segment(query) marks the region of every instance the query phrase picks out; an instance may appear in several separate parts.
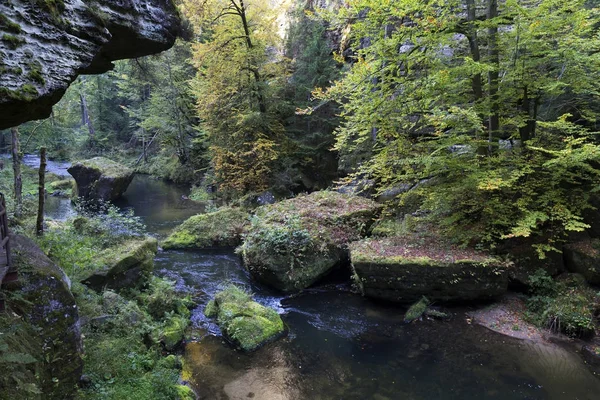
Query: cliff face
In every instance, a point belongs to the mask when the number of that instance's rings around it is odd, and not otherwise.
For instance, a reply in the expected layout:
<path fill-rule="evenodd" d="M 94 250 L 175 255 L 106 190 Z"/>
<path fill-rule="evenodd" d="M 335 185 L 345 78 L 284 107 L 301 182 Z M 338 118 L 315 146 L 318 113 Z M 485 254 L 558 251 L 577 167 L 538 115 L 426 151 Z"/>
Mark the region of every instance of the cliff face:
<path fill-rule="evenodd" d="M 112 68 L 112 61 L 143 56 L 160 52 L 171 47 L 180 31 L 180 20 L 172 0 L 1 0 L 0 5 L 0 130 L 31 120 L 48 117 L 54 104 L 58 102 L 71 82 L 80 74 L 96 74 L 106 72 Z"/>

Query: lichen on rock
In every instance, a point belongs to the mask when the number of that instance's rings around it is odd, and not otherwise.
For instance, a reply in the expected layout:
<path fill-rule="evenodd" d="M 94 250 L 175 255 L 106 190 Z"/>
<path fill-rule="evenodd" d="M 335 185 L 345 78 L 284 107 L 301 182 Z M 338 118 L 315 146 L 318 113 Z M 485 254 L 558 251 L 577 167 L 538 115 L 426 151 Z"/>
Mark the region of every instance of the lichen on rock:
<path fill-rule="evenodd" d="M 252 351 L 282 336 L 285 332 L 284 324 L 277 312 L 254 301 L 251 295 L 238 287 L 231 285 L 215 295 L 215 298 L 208 303 L 205 309 L 205 314 L 209 317 L 215 317 L 225 337 L 242 350 L 247 352 Z"/>

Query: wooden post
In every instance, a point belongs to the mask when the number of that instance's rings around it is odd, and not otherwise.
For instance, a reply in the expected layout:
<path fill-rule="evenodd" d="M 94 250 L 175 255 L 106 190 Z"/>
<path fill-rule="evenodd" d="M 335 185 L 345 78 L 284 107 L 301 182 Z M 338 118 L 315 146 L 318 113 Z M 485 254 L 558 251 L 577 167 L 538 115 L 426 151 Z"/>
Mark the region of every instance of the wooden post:
<path fill-rule="evenodd" d="M 36 226 L 36 234 L 40 237 L 43 233 L 44 212 L 45 198 L 45 172 L 47 163 L 46 162 L 46 148 L 41 146 L 40 151 L 40 160 L 39 175 L 38 198 L 38 212 Z"/>
<path fill-rule="evenodd" d="M 14 177 L 14 193 L 16 206 L 15 207 L 15 216 L 20 217 L 22 208 L 22 182 L 20 164 L 20 160 L 19 137 L 17 128 L 13 127 L 11 130 L 12 158 Z"/>

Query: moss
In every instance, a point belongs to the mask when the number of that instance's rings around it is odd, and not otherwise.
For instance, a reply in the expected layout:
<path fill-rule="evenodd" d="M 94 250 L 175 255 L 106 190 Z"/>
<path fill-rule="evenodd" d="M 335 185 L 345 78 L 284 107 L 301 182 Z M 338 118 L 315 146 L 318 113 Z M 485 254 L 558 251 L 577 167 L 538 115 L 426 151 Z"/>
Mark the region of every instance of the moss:
<path fill-rule="evenodd" d="M 218 308 L 216 305 L 214 300 L 210 300 L 205 307 L 204 311 L 204 315 L 207 317 L 212 318 L 216 317 L 218 313 Z"/>
<path fill-rule="evenodd" d="M 189 323 L 189 319 L 185 317 L 175 314 L 170 317 L 165 324 L 164 328 L 162 328 L 160 335 L 160 339 L 164 346 L 166 350 L 171 351 L 177 348 L 177 347 L 184 339 L 185 331 Z"/>
<path fill-rule="evenodd" d="M 407 322 L 411 322 L 421 317 L 427 310 L 429 306 L 430 302 L 424 295 L 421 299 L 410 307 L 405 314 L 404 321 Z"/>
<path fill-rule="evenodd" d="M 252 300 L 252 296 L 234 285 L 230 285 L 222 291 L 216 294 L 214 301 L 205 308 L 205 314 L 216 315 L 217 321 L 225 336 L 243 351 L 252 351 L 281 336 L 285 331 L 283 322 L 277 312 Z"/>
<path fill-rule="evenodd" d="M 17 36 L 10 34 L 6 33 L 2 35 L 2 41 L 5 42 L 8 47 L 9 48 L 13 50 L 17 49 L 19 47 L 25 43 L 25 41 Z"/>
<path fill-rule="evenodd" d="M 219 247 L 235 247 L 241 243 L 241 237 L 249 223 L 248 213 L 242 209 L 225 207 L 220 209 L 215 212 L 193 216 L 188 219 L 173 232 L 162 244 L 164 249 L 204 248 Z"/>
<path fill-rule="evenodd" d="M 3 97 L 15 100 L 28 102 L 33 100 L 38 97 L 38 91 L 33 85 L 29 84 L 25 84 L 19 89 L 15 90 L 11 90 L 5 87 L 0 87 L 0 97 Z"/>
<path fill-rule="evenodd" d="M 4 31 L 13 33 L 18 34 L 22 32 L 20 25 L 12 21 L 7 17 L 4 14 L 0 13 L 0 26 Z"/>
<path fill-rule="evenodd" d="M 72 189 L 74 184 L 74 180 L 72 179 L 64 179 L 56 181 L 49 183 L 48 185 L 48 190 L 49 192 L 53 192 L 59 190 L 68 190 Z"/>
<path fill-rule="evenodd" d="M 126 178 L 131 176 L 132 172 L 130 169 L 121 164 L 104 157 L 93 157 L 95 158 L 75 162 L 74 165 L 79 164 L 83 167 L 98 171 L 102 175 L 109 177 L 116 178 Z"/>
<path fill-rule="evenodd" d="M 27 77 L 32 80 L 42 85 L 46 84 L 45 83 L 45 80 L 42 73 L 42 66 L 40 62 L 36 60 L 35 60 L 28 63 L 27 66 L 29 70 Z"/>
<path fill-rule="evenodd" d="M 176 388 L 177 393 L 179 400 L 195 400 L 197 397 L 193 390 L 189 387 L 185 385 L 178 385 Z"/>

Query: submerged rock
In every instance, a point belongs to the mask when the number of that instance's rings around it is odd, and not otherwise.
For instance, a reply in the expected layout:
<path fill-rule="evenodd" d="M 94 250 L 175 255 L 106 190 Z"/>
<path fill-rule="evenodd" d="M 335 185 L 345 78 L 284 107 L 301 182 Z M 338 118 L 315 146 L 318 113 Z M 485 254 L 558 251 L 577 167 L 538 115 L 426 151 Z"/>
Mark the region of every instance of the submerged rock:
<path fill-rule="evenodd" d="M 566 245 L 563 250 L 564 252 L 566 268 L 570 271 L 582 274 L 588 282 L 594 284 L 600 284 L 600 239 L 587 239 Z"/>
<path fill-rule="evenodd" d="M 70 282 L 62 270 L 52 262 L 32 240 L 20 235 L 12 235 L 10 240 L 14 264 L 19 270 L 19 299 L 10 304 L 11 310 L 19 315 L 36 330 L 41 346 L 33 356 L 41 361 L 41 368 L 36 372 L 39 376 L 43 398 L 52 399 L 73 399 L 83 369 L 82 352 L 82 340 L 78 310 L 73 296 L 70 290 Z"/>
<path fill-rule="evenodd" d="M 357 283 L 365 296 L 396 302 L 415 302 L 425 295 L 429 300 L 458 301 L 495 298 L 507 291 L 508 277 L 505 265 L 499 261 L 485 254 L 471 250 L 464 250 L 442 245 L 439 241 L 413 240 L 398 237 L 375 240 L 364 240 L 350 244 L 350 255 Z"/>
<path fill-rule="evenodd" d="M 240 249 L 245 265 L 254 277 L 280 290 L 287 292 L 302 290 L 314 283 L 341 263 L 347 256 L 346 244 L 367 234 L 380 209 L 375 202 L 361 197 L 346 195 L 329 191 L 322 191 L 258 208 Z"/>
<path fill-rule="evenodd" d="M 134 175 L 132 170 L 118 163 L 103 157 L 96 157 L 91 159 L 76 162 L 67 170 L 74 178 L 76 182 L 78 196 L 88 199 L 93 200 L 112 201 L 120 197 L 127 189 L 132 180 Z"/>
<path fill-rule="evenodd" d="M 209 302 L 205 309 L 205 315 L 209 317 L 215 317 L 225 337 L 244 351 L 252 351 L 282 336 L 285 332 L 284 324 L 279 315 L 276 311 L 253 301 L 252 296 L 234 285 L 230 285 L 224 290 L 216 294 L 214 299 Z"/>
<path fill-rule="evenodd" d="M 173 233 L 161 244 L 164 249 L 179 249 L 194 248 L 199 249 L 225 247 L 235 247 L 241 244 L 241 237 L 249 223 L 249 214 L 244 209 L 224 207 L 215 212 L 197 215 L 191 217 L 175 229 Z"/>
<path fill-rule="evenodd" d="M 52 106 L 60 100 L 69 85 L 80 74 L 94 74 L 103 73 L 113 68 L 112 61 L 128 58 L 134 58 L 161 52 L 171 47 L 180 31 L 180 21 L 174 2 L 170 0 L 87 1 L 71 0 L 13 0 L 0 2 L 0 29 L 3 33 L 0 40 L 0 130 L 31 120 L 50 117 Z"/>
<path fill-rule="evenodd" d="M 86 278 L 81 282 L 97 291 L 101 291 L 105 288 L 114 289 L 119 289 L 140 286 L 148 280 L 154 268 L 154 257 L 158 250 L 158 241 L 154 238 L 149 237 L 144 239 L 133 239 L 119 245 L 118 248 L 110 248 L 99 254 L 100 262 L 105 267 L 96 271 Z"/>

